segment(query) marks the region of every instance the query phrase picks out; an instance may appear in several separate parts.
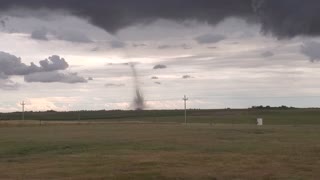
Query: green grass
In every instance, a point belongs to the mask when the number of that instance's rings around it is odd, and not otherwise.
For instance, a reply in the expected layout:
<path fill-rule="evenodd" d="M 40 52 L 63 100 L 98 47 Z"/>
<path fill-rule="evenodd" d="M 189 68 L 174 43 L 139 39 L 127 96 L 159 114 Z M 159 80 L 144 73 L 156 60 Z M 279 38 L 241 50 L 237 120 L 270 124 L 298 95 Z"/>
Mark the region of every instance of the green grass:
<path fill-rule="evenodd" d="M 252 125 L 219 125 L 211 126 L 207 124 L 200 124 L 196 123 L 187 125 L 177 124 L 115 124 L 57 125 L 50 125 L 40 126 L 36 125 L 18 126 L 0 126 L 0 179 L 121 179 L 227 179 L 318 179 L 320 175 L 320 126 L 303 125 L 297 126 L 288 125 L 278 126 L 271 125 L 260 127 Z"/>

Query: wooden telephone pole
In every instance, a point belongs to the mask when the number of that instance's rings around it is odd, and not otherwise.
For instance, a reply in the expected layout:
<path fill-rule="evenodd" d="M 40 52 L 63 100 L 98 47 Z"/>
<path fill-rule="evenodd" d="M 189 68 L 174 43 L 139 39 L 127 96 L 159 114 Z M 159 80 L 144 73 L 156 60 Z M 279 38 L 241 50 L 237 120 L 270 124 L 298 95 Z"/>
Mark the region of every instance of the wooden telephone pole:
<path fill-rule="evenodd" d="M 26 105 L 24 101 L 21 103 L 22 107 L 22 119 L 24 122 L 25 118 L 25 105 Z"/>
<path fill-rule="evenodd" d="M 188 98 L 186 96 L 185 94 L 183 99 L 184 101 L 185 118 L 185 124 L 187 124 L 187 104 Z"/>

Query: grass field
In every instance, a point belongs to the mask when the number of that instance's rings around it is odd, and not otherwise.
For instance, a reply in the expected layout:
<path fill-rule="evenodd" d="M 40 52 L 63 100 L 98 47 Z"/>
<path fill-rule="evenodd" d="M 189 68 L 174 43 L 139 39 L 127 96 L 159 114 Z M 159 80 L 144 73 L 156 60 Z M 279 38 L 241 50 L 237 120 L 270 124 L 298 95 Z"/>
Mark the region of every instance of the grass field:
<path fill-rule="evenodd" d="M 118 179 L 206 179 L 210 180 L 217 179 L 285 179 L 289 180 L 302 179 L 320 179 L 320 125 L 269 125 L 261 127 L 247 124 L 220 124 L 211 126 L 207 124 L 195 123 L 187 125 L 175 123 L 120 123 L 58 124 L 48 124 L 40 126 L 36 122 L 28 124 L 7 123 L 0 125 L 0 179 Z"/>

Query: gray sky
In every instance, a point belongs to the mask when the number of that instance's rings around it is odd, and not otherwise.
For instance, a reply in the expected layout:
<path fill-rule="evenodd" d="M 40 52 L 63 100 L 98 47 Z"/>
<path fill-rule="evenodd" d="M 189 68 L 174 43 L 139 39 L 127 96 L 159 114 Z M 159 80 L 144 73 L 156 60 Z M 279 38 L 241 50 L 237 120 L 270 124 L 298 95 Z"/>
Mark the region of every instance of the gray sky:
<path fill-rule="evenodd" d="M 58 4 L 59 8 L 50 10 L 44 7 L 21 5 L 13 8 L 4 6 L 10 1 L 0 5 L 4 9 L 0 15 L 0 91 L 1 95 L 0 112 L 17 111 L 21 109 L 19 102 L 26 100 L 26 110 L 70 110 L 131 109 L 135 93 L 132 72 L 128 63 L 134 63 L 137 70 L 140 85 L 146 101 L 146 109 L 179 109 L 183 107 L 182 95 L 186 94 L 189 98 L 188 107 L 193 108 L 245 108 L 256 105 L 308 107 L 320 107 L 320 86 L 317 82 L 320 75 L 320 40 L 315 30 L 302 31 L 297 25 L 303 20 L 298 18 L 294 24 L 295 31 L 289 31 L 286 26 L 281 29 L 272 26 L 267 27 L 262 16 L 260 23 L 244 8 L 237 13 L 229 15 L 229 10 L 217 15 L 217 19 L 199 16 L 199 11 L 192 8 L 187 8 L 191 12 L 183 15 L 175 15 L 170 12 L 155 14 L 145 23 L 141 15 L 125 14 L 114 19 L 107 18 L 105 23 L 89 10 L 87 16 L 75 14 L 70 9 L 83 8 Z M 125 15 L 131 17 L 128 22 L 123 20 Z M 308 18 L 309 14 L 300 17 Z M 54 6 L 48 2 L 48 7 Z M 266 17 L 268 11 L 264 10 Z M 277 25 L 278 21 L 272 22 Z"/>

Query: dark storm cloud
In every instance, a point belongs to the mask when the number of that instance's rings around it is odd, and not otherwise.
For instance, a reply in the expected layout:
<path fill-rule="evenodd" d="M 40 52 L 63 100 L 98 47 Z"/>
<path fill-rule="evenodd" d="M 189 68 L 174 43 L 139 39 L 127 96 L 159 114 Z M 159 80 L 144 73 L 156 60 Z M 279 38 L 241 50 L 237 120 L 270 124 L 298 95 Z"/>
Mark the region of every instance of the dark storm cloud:
<path fill-rule="evenodd" d="M 193 78 L 193 77 L 189 75 L 185 75 L 181 77 L 184 79 L 188 79 Z"/>
<path fill-rule="evenodd" d="M 2 19 L 0 20 L 0 24 L 2 28 L 6 28 L 6 21 Z"/>
<path fill-rule="evenodd" d="M 60 40 L 75 43 L 89 43 L 94 42 L 88 36 L 83 33 L 76 31 L 62 31 L 56 32 L 48 31 L 47 29 L 43 28 L 35 30 L 32 32 L 30 37 L 33 39 L 38 40 L 46 41 L 50 40 L 48 38 L 49 33 L 54 39 Z"/>
<path fill-rule="evenodd" d="M 156 65 L 152 68 L 156 70 L 157 69 L 166 69 L 168 67 L 165 65 L 160 64 Z"/>
<path fill-rule="evenodd" d="M 253 23 L 260 23 L 262 26 L 262 31 L 267 34 L 270 33 L 279 38 L 290 38 L 299 35 L 306 35 L 311 36 L 320 35 L 320 1 L 316 0 L 219 0 L 149 0 L 90 0 L 66 0 L 62 1 L 46 0 L 2 0 L 0 6 L 1 11 L 11 8 L 18 7 L 24 7 L 34 9 L 44 8 L 56 10 L 66 10 L 75 15 L 89 19 L 92 24 L 99 26 L 109 32 L 114 33 L 121 29 L 131 25 L 149 23 L 159 19 L 167 19 L 181 22 L 187 20 L 195 20 L 213 25 L 218 23 L 228 17 L 237 17 L 245 19 Z"/>
<path fill-rule="evenodd" d="M 2 30 L 6 29 L 7 25 L 7 23 L 9 20 L 9 18 L 5 16 L 3 17 L 2 18 L 0 14 L 0 28 L 4 29 Z"/>
<path fill-rule="evenodd" d="M 2 74 L 2 77 L 7 76 L 20 75 L 24 75 L 40 71 L 41 68 L 32 63 L 29 65 L 27 65 L 21 62 L 21 58 L 19 58 L 15 56 L 8 53 L 2 52 L 0 50 L 0 74 Z"/>
<path fill-rule="evenodd" d="M 9 80 L 10 76 L 25 76 L 25 82 L 58 82 L 69 83 L 88 82 L 85 78 L 79 76 L 75 73 L 67 73 L 57 72 L 60 70 L 66 70 L 69 66 L 65 59 L 61 58 L 56 55 L 54 55 L 45 60 L 39 61 L 40 66 L 38 66 L 33 63 L 27 65 L 21 62 L 21 58 L 15 56 L 5 52 L 0 52 L 0 80 L 7 80 L 2 82 L 0 85 L 2 87 L 8 87 L 8 85 L 12 85 L 15 87 L 17 86 Z"/>
<path fill-rule="evenodd" d="M 0 79 L 8 79 L 9 78 L 8 75 L 7 75 L 2 72 L 0 74 Z"/>
<path fill-rule="evenodd" d="M 63 32 L 53 33 L 54 37 L 58 39 L 59 40 L 60 40 L 76 43 L 90 43 L 94 41 L 90 39 L 86 34 L 76 31 L 67 31 Z"/>
<path fill-rule="evenodd" d="M 274 53 L 270 52 L 271 51 L 267 51 L 262 53 L 261 52 L 261 57 L 267 58 L 270 57 L 274 56 Z"/>
<path fill-rule="evenodd" d="M 79 74 L 75 73 L 65 73 L 54 71 L 50 72 L 40 72 L 27 75 L 24 77 L 25 81 L 30 83 L 33 82 L 50 83 L 57 82 L 74 84 L 75 83 L 85 83 L 88 81 L 83 77 L 77 75 Z"/>
<path fill-rule="evenodd" d="M 320 4 L 320 0 L 257 0 L 253 0 L 253 8 L 259 19 L 259 21 L 262 25 L 262 32 L 268 34 L 272 34 L 280 38 L 290 38 L 299 35 L 316 36 L 320 35 L 320 10 L 319 12 Z"/>
<path fill-rule="evenodd" d="M 140 43 L 133 43 L 132 46 L 136 48 L 141 47 L 146 47 L 147 45 L 148 44 Z"/>
<path fill-rule="evenodd" d="M 124 42 L 118 41 L 112 41 L 111 43 L 110 41 L 110 46 L 115 49 L 123 48 L 127 46 L 126 45 Z"/>
<path fill-rule="evenodd" d="M 175 48 L 181 48 L 186 50 L 191 49 L 193 48 L 189 45 L 187 44 L 182 44 L 180 45 L 160 45 L 157 47 L 159 50 L 163 50 Z"/>
<path fill-rule="evenodd" d="M 162 49 L 160 50 L 172 48 L 172 46 L 168 45 L 161 45 L 157 47 L 159 48 L 157 49 Z"/>
<path fill-rule="evenodd" d="M 48 41 L 48 36 L 47 38 L 48 32 L 48 31 L 44 29 L 40 29 L 33 31 L 31 34 L 31 38 L 37 40 Z"/>
<path fill-rule="evenodd" d="M 182 44 L 181 47 L 186 50 L 191 49 L 192 49 L 192 46 L 191 46 L 187 44 Z"/>
<path fill-rule="evenodd" d="M 230 16 L 249 17 L 252 13 L 251 0 L 196 0 L 198 1 L 190 0 L 139 0 L 135 1 L 129 0 L 89 0 L 91 1 L 83 0 L 66 0 L 62 1 L 44 0 L 2 0 L 0 7 L 3 9 L 7 9 L 11 7 L 15 7 L 40 8 L 44 7 L 50 9 L 63 9 L 68 10 L 72 13 L 79 16 L 85 17 L 90 19 L 92 23 L 105 29 L 110 32 L 115 32 L 124 27 L 140 23 L 147 23 L 157 19 L 170 19 L 180 21 L 191 19 L 196 19 L 203 22 L 207 22 L 211 24 L 216 24 L 225 18 Z"/>
<path fill-rule="evenodd" d="M 320 43 L 313 41 L 309 41 L 311 42 L 303 43 L 305 44 L 301 46 L 301 53 L 305 55 L 309 58 L 311 62 L 320 61 Z"/>
<path fill-rule="evenodd" d="M 65 60 L 64 58 L 60 58 L 59 56 L 55 55 L 52 56 L 47 59 L 43 60 L 39 62 L 41 66 L 42 71 L 48 71 L 63 70 L 67 69 L 69 66 L 69 65 Z"/>
<path fill-rule="evenodd" d="M 124 84 L 118 84 L 112 83 L 109 83 L 105 84 L 105 87 L 123 87 L 126 85 Z"/>
<path fill-rule="evenodd" d="M 200 44 L 208 44 L 217 43 L 221 41 L 226 39 L 226 37 L 222 35 L 218 34 L 204 34 L 206 35 L 202 35 L 195 38 L 196 41 Z"/>

